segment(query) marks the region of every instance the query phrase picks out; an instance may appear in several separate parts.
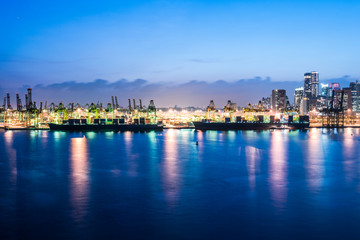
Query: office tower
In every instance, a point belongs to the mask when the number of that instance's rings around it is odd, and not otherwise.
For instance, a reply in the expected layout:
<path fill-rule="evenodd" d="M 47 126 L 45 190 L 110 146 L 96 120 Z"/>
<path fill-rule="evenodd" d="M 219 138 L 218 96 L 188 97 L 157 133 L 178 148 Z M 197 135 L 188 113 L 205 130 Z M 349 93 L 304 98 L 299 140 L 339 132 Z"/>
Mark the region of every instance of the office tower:
<path fill-rule="evenodd" d="M 319 102 L 318 107 L 323 109 L 328 107 L 329 106 L 332 92 L 330 87 L 329 84 L 320 84 L 321 86 L 321 93 L 319 98 L 318 101 Z"/>
<path fill-rule="evenodd" d="M 287 102 L 286 94 L 286 90 L 282 89 L 274 89 L 276 90 L 272 90 L 271 101 L 271 107 L 274 112 L 278 112 L 284 110 L 285 110 L 286 106 L 286 100 Z"/>
<path fill-rule="evenodd" d="M 311 94 L 311 73 L 305 73 L 304 76 L 304 97 L 309 98 L 310 98 Z"/>
<path fill-rule="evenodd" d="M 352 93 L 350 88 L 343 88 L 342 90 L 338 89 L 333 90 L 333 92 L 334 96 L 332 97 L 333 101 L 333 107 L 336 108 L 340 108 L 341 106 L 340 104 L 342 100 L 342 106 L 343 110 L 353 109 L 352 108 Z"/>
<path fill-rule="evenodd" d="M 351 82 L 350 85 L 351 92 L 352 98 L 352 111 L 355 112 L 360 112 L 360 81 L 358 80 L 355 81 L 357 82 Z"/>
<path fill-rule="evenodd" d="M 303 115 L 307 115 L 309 113 L 310 103 L 308 98 L 305 97 L 301 99 L 300 108 L 300 114 Z"/>
<path fill-rule="evenodd" d="M 331 87 L 330 89 L 329 84 L 321 84 L 321 97 L 323 97 L 327 98 L 331 96 L 330 93 L 330 91 Z"/>
<path fill-rule="evenodd" d="M 267 98 L 263 97 L 261 100 L 262 104 L 264 108 L 269 109 L 271 108 L 271 97 L 265 97 Z"/>
<path fill-rule="evenodd" d="M 304 91 L 304 87 L 299 87 L 301 88 L 297 88 L 295 89 L 294 100 L 294 105 L 295 109 L 299 109 L 301 101 L 302 97 L 303 99 Z"/>
<path fill-rule="evenodd" d="M 340 84 L 338 83 L 331 83 L 330 85 L 330 89 L 333 90 L 340 90 L 341 88 L 340 89 Z"/>
<path fill-rule="evenodd" d="M 313 71 L 313 72 L 304 74 L 304 96 L 308 98 L 317 98 L 319 94 L 319 76 L 318 72 Z"/>
<path fill-rule="evenodd" d="M 348 109 L 352 110 L 352 102 L 353 104 L 352 96 L 352 92 L 350 88 L 343 88 L 344 93 L 343 100 L 343 108 L 344 110 L 348 110 Z"/>
<path fill-rule="evenodd" d="M 317 98 L 319 94 L 319 76 L 318 72 L 312 72 L 311 75 L 312 82 L 311 83 L 311 97 L 313 98 Z"/>

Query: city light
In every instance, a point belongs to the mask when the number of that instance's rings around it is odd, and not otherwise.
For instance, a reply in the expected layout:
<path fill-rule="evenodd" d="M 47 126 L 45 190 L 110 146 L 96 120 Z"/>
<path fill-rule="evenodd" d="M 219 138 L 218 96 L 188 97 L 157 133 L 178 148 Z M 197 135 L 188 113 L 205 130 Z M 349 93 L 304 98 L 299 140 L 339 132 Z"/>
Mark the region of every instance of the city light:
<path fill-rule="evenodd" d="M 294 123 L 303 121 L 303 116 L 310 116 L 310 127 L 353 126 L 359 125 L 360 105 L 360 81 L 350 83 L 350 88 L 341 89 L 339 83 L 324 84 L 319 82 L 319 72 L 304 73 L 304 87 L 295 88 L 294 101 L 291 105 L 285 89 L 273 89 L 270 97 L 264 97 L 256 104 L 249 104 L 245 107 L 239 107 L 229 100 L 224 108 L 216 108 L 214 101 L 210 101 L 209 106 L 205 108 L 187 107 L 188 108 L 173 107 L 156 109 L 152 99 L 147 108 L 139 99 L 139 105 L 129 99 L 129 108 L 118 108 L 117 101 L 104 107 L 102 103 L 81 105 L 77 104 L 75 110 L 73 103 L 66 105 L 61 102 L 57 105 L 52 103 L 49 107 L 42 107 L 38 108 L 33 100 L 32 89 L 28 89 L 24 107 L 21 103 L 21 98 L 17 94 L 17 108 L 13 109 L 10 103 L 10 96 L 9 92 L 4 100 L 8 101 L 0 109 L 0 128 L 15 129 L 48 129 L 50 124 L 97 124 L 101 122 L 105 124 L 160 124 L 167 128 L 194 128 L 194 122 L 205 122 L 248 123 L 261 122 L 265 124 L 275 122 L 282 124 Z"/>

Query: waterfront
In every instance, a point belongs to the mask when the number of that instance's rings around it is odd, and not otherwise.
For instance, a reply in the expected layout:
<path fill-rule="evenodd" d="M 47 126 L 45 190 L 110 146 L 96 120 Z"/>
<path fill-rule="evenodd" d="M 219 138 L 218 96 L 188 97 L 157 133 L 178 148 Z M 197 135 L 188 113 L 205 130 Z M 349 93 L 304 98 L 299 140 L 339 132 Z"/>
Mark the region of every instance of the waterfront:
<path fill-rule="evenodd" d="M 202 131 L 166 129 L 162 132 L 136 133 L 93 132 L 77 133 L 42 131 L 0 131 L 0 239 L 56 238 L 61 239 L 202 239 L 360 239 L 360 199 L 360 129 L 313 129 L 306 131 L 275 130 L 271 131 Z"/>

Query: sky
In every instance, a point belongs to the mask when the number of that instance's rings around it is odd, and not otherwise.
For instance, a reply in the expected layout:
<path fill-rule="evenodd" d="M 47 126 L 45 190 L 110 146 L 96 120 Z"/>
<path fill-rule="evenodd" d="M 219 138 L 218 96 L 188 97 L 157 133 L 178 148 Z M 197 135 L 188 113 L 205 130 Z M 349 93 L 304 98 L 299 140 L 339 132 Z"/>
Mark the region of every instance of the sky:
<path fill-rule="evenodd" d="M 0 58 L 0 94 L 20 92 L 25 93 L 26 86 L 34 88 L 34 94 L 49 101 L 79 102 L 100 101 L 110 101 L 110 94 L 119 95 L 123 98 L 138 98 L 153 99 L 161 105 L 186 105 L 203 106 L 213 99 L 225 105 L 228 98 L 241 104 L 255 102 L 264 95 L 269 96 L 273 88 L 285 88 L 291 100 L 294 88 L 303 84 L 303 73 L 315 70 L 319 72 L 321 82 L 339 81 L 345 84 L 360 78 L 359 58 L 360 48 L 360 36 L 359 19 L 360 1 L 295 1 L 266 1 L 262 0 L 240 1 L 214 1 L 210 0 L 188 1 L 154 1 L 118 0 L 96 1 L 87 0 L 67 1 L 12 0 L 0 2 L 0 27 L 1 31 Z M 120 83 L 130 84 L 133 88 L 113 88 Z M 259 89 L 252 89 L 251 85 L 258 85 Z M 91 90 L 95 90 L 93 95 L 86 95 Z"/>

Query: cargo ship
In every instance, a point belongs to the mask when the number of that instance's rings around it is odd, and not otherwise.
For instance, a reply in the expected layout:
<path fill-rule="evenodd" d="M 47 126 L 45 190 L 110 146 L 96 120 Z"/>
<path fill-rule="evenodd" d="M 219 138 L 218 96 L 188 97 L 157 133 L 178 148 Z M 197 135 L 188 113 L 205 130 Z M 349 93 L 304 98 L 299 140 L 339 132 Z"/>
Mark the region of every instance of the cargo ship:
<path fill-rule="evenodd" d="M 304 129 L 309 127 L 309 123 L 264 123 L 250 122 L 252 123 L 246 122 L 228 122 L 230 123 L 222 122 L 193 122 L 194 125 L 196 130 L 218 130 L 222 131 L 231 130 L 257 130 L 278 129 Z"/>
<path fill-rule="evenodd" d="M 231 100 L 228 101 L 222 112 L 222 116 L 219 116 L 218 111 L 215 107 L 214 101 L 212 99 L 209 105 L 206 109 L 206 118 L 201 121 L 194 121 L 193 123 L 196 130 L 218 130 L 222 131 L 231 130 L 256 130 L 279 129 L 304 129 L 309 127 L 310 123 L 308 115 L 299 115 L 293 112 L 282 118 L 280 113 L 271 116 L 271 112 L 269 108 L 265 108 L 260 100 L 258 105 L 254 106 L 250 104 L 242 110 L 242 116 L 233 116 L 233 113 L 237 112 L 236 103 L 231 102 Z"/>
<path fill-rule="evenodd" d="M 160 123 L 157 124 L 145 123 L 145 119 L 141 118 L 140 119 L 131 123 L 125 123 L 125 119 L 110 119 L 112 120 L 104 119 L 94 119 L 94 123 L 87 123 L 87 119 L 71 119 L 64 121 L 60 124 L 56 123 L 49 123 L 50 130 L 57 131 L 141 131 L 162 131 L 164 126 Z"/>
<path fill-rule="evenodd" d="M 246 121 L 242 121 L 240 117 L 238 117 L 236 122 L 230 122 L 230 118 L 225 118 L 225 122 L 217 122 L 205 120 L 201 121 L 197 121 L 193 122 L 196 130 L 218 130 L 222 131 L 231 130 L 256 130 L 279 129 L 303 129 L 308 128 L 310 124 L 309 121 L 309 116 L 300 116 L 298 121 L 294 123 L 292 116 L 289 116 L 288 122 L 275 121 L 271 118 L 270 122 L 257 121 L 251 122 Z"/>

